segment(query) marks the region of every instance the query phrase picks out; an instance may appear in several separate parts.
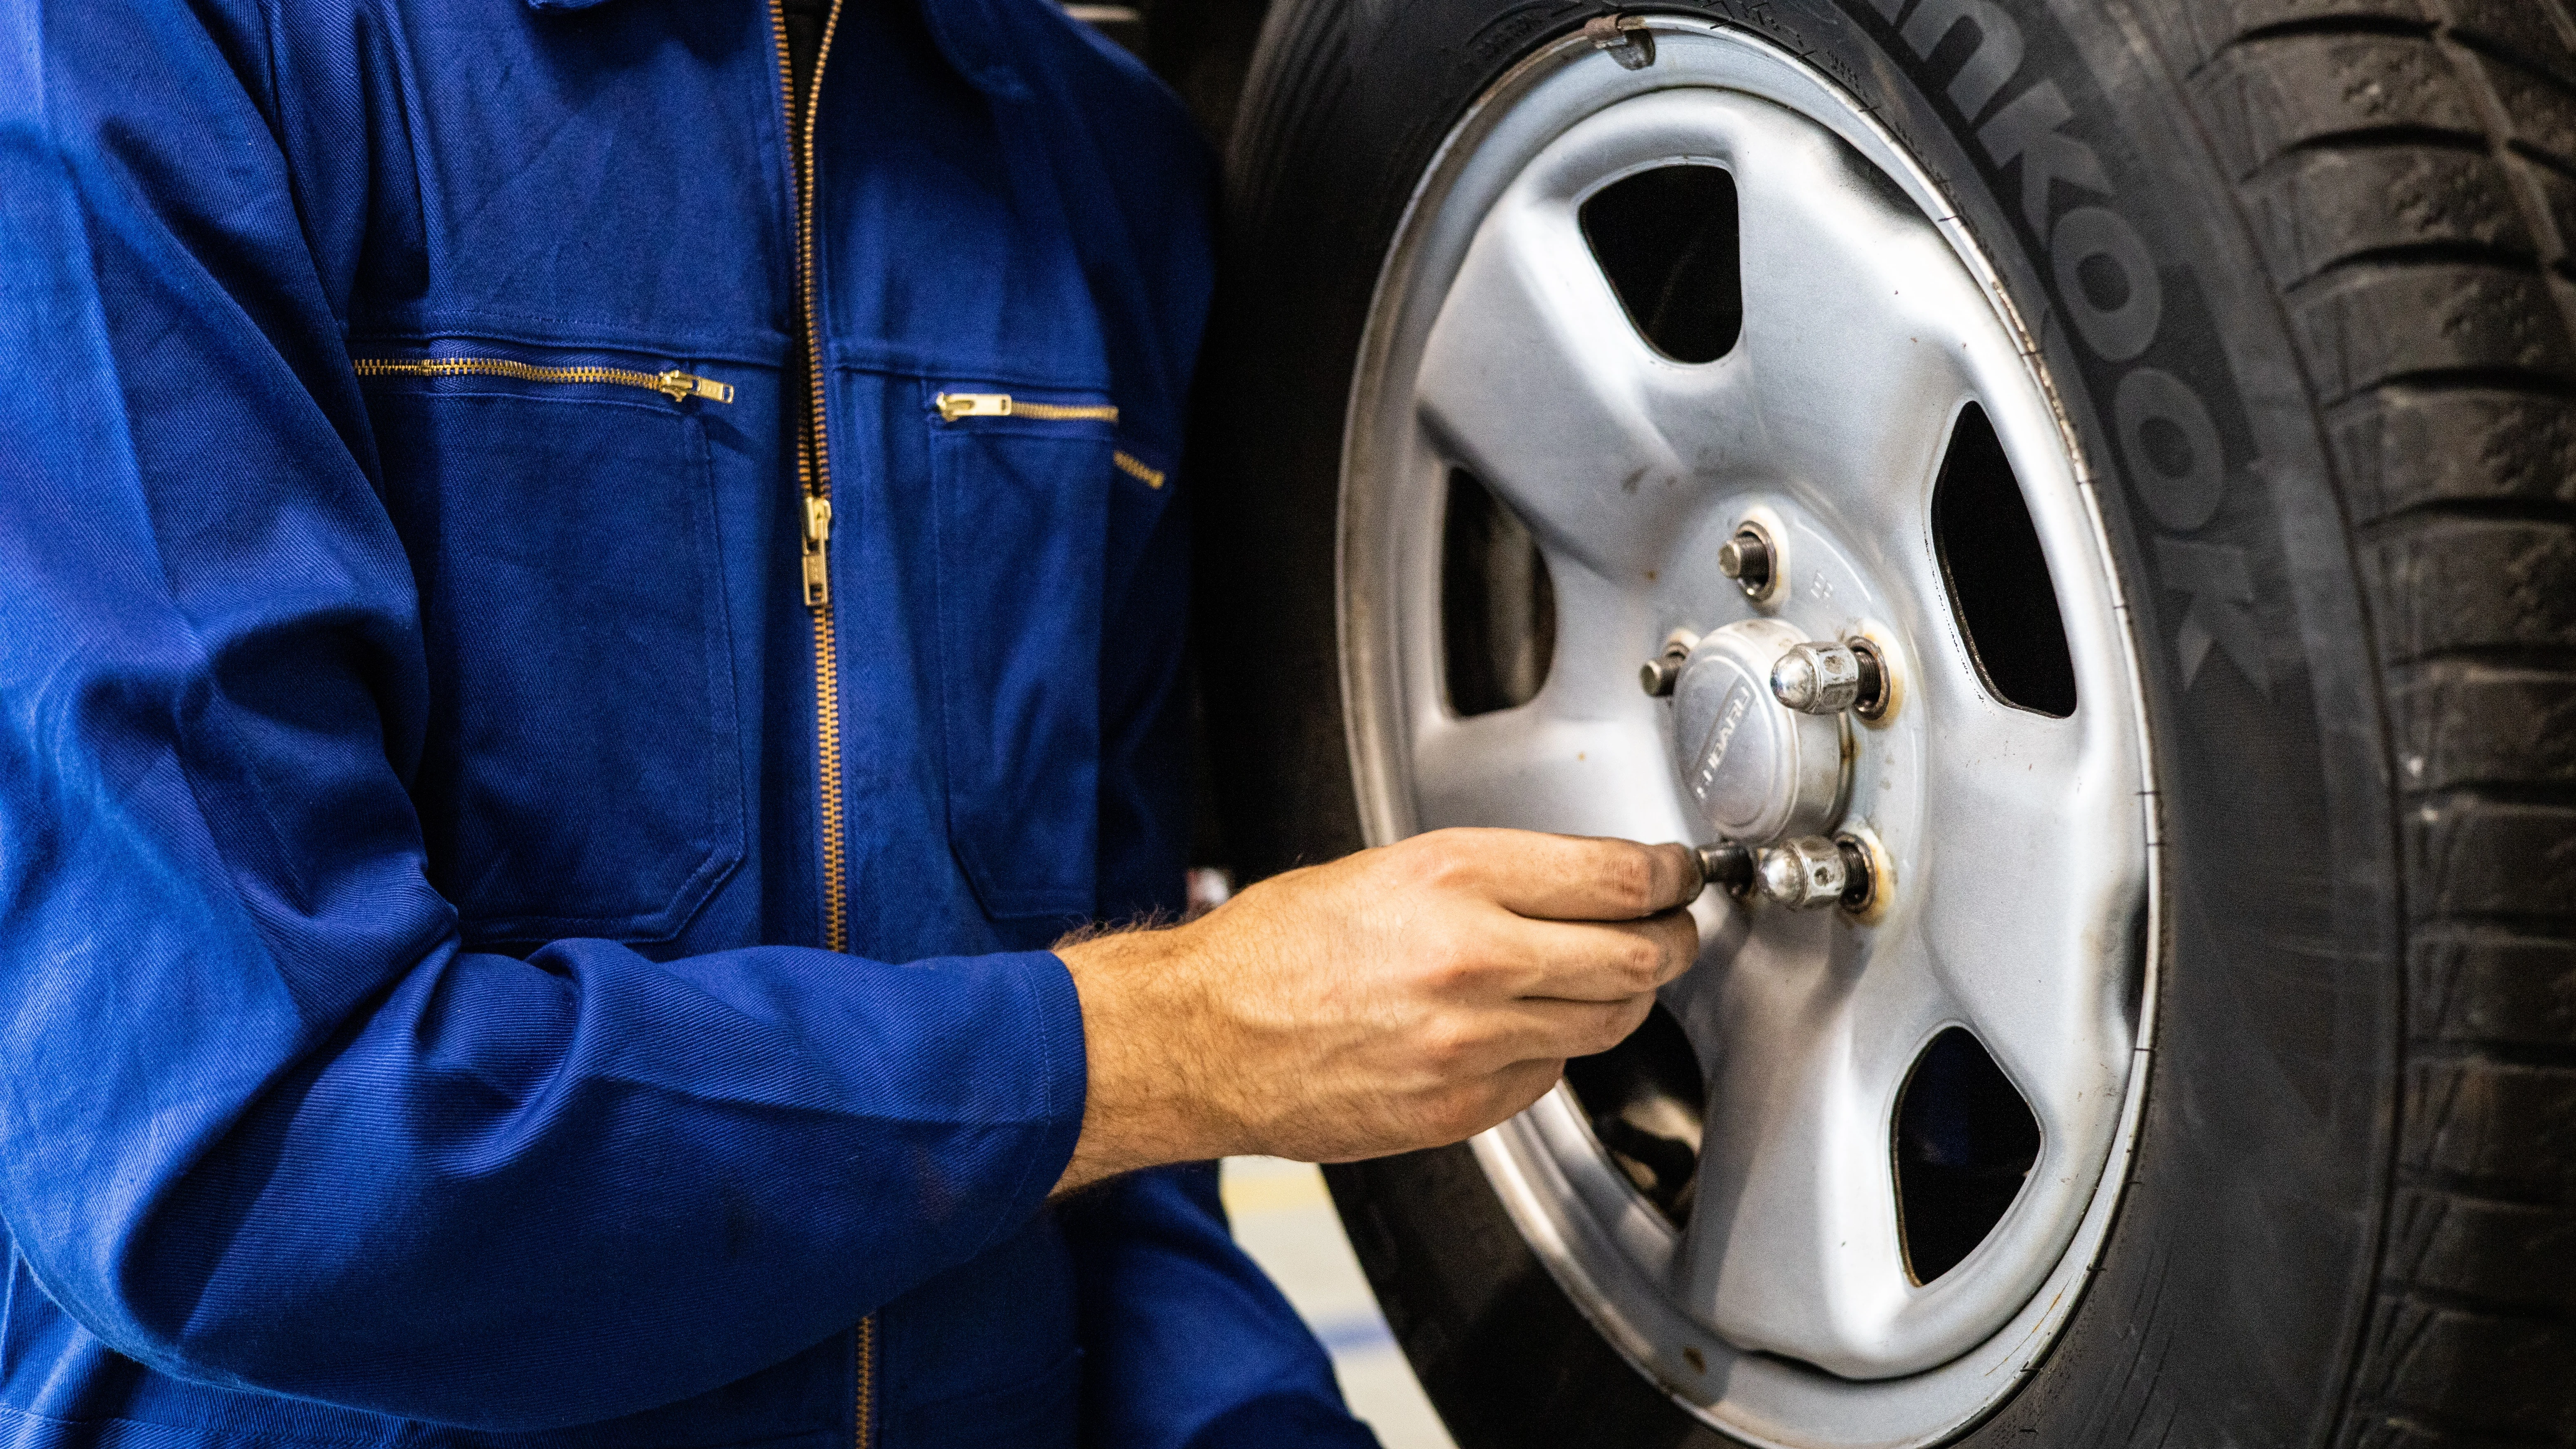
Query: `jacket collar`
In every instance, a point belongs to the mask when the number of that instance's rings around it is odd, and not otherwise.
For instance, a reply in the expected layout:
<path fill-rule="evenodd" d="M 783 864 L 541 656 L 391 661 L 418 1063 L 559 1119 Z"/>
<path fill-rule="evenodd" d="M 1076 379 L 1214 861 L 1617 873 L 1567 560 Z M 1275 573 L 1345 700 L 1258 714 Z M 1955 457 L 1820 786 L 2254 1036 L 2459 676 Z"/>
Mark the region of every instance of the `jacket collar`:
<path fill-rule="evenodd" d="M 1030 91 L 1012 58 L 1011 27 L 1031 22 L 1027 0 L 915 0 L 945 59 L 973 86 L 996 99 L 1027 99 Z M 535 10 L 584 10 L 609 0 L 525 0 Z M 1057 23 L 1072 23 L 1052 15 L 1038 18 Z"/>

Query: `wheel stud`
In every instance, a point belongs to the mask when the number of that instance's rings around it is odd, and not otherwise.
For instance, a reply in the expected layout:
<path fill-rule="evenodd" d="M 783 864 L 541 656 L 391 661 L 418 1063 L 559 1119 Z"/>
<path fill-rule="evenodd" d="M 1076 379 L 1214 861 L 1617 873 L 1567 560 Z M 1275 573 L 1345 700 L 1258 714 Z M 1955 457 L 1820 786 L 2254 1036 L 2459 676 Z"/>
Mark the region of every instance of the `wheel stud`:
<path fill-rule="evenodd" d="M 1771 591 L 1778 564 L 1778 550 L 1768 531 L 1759 524 L 1748 520 L 1740 524 L 1736 531 L 1718 550 L 1717 563 L 1720 572 L 1737 583 L 1747 595 L 1756 599 L 1766 598 Z"/>
<path fill-rule="evenodd" d="M 1663 653 L 1642 665 L 1639 676 L 1641 686 L 1647 695 L 1658 698 L 1667 697 L 1673 693 L 1690 653 L 1689 646 L 1678 640 L 1667 643 Z"/>
<path fill-rule="evenodd" d="M 1755 862 L 1755 882 L 1763 896 L 1789 909 L 1808 910 L 1837 905 L 1854 912 L 1866 909 L 1875 897 L 1876 881 L 1868 851 L 1857 838 L 1847 834 L 1828 839 L 1820 836 L 1795 838 L 1759 852 Z"/>
<path fill-rule="evenodd" d="M 1878 649 L 1863 638 L 1848 643 L 1814 642 L 1800 644 L 1783 655 L 1773 668 L 1771 679 L 1774 694 L 1784 706 L 1809 714 L 1831 714 L 1851 709 L 1873 719 L 1884 712 L 1888 696 L 1887 670 Z"/>
<path fill-rule="evenodd" d="M 1834 843 L 1845 864 L 1845 886 L 1838 903 L 1844 911 L 1856 914 L 1866 913 L 1876 902 L 1879 888 L 1878 872 L 1874 863 L 1876 858 L 1859 837 L 1847 832 L 1835 835 Z"/>

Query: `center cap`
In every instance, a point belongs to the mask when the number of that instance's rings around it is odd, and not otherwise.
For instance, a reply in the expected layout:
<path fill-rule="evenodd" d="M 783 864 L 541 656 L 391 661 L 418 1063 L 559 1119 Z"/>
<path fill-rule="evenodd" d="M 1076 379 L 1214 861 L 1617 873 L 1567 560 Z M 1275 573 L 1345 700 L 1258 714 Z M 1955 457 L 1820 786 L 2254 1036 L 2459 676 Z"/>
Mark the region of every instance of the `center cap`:
<path fill-rule="evenodd" d="M 1844 716 L 1802 714 L 1779 703 L 1769 683 L 1773 664 L 1805 637 L 1777 619 L 1761 618 L 1727 625 L 1703 637 L 1689 656 L 1674 689 L 1675 748 L 1684 784 L 1704 821 L 1721 836 L 1750 845 L 1824 832 L 1840 814 L 1847 777 L 1848 726 Z"/>

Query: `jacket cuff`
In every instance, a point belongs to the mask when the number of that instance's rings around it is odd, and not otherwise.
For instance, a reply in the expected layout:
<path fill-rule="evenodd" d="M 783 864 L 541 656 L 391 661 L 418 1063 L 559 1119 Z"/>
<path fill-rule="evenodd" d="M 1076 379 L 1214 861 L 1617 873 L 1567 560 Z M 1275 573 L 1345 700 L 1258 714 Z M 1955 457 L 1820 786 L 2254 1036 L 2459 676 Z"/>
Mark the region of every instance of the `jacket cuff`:
<path fill-rule="evenodd" d="M 1021 988 L 1029 1027 L 1030 1058 L 1039 1076 L 1037 1085 L 1046 1119 L 1012 1199 L 1012 1210 L 1002 1221 L 1015 1224 L 1042 1207 L 1069 1164 L 1080 1134 L 1087 1102 L 1087 1048 L 1078 992 L 1068 967 L 1053 951 L 1029 952 L 1011 963 Z"/>

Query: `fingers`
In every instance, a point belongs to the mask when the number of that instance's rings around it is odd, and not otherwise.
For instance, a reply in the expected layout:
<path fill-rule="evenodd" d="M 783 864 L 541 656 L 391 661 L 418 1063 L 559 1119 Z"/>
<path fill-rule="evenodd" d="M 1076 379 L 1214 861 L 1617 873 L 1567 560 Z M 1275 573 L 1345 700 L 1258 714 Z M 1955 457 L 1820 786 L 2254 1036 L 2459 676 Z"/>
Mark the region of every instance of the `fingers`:
<path fill-rule="evenodd" d="M 1612 1002 L 1582 1002 L 1547 999 L 1526 1000 L 1476 1013 L 1471 1020 L 1458 1020 L 1431 1034 L 1433 1045 L 1417 1058 L 1415 1089 L 1428 1092 L 1486 1081 L 1523 1063 L 1592 1055 L 1611 1049 L 1637 1029 L 1655 1005 L 1650 993 Z"/>
<path fill-rule="evenodd" d="M 1410 853 L 1411 863 L 1437 881 L 1474 892 L 1521 916 L 1556 920 L 1633 920 L 1684 905 L 1699 891 L 1701 879 L 1694 855 L 1679 844 L 1645 845 L 1632 841 L 1491 829 L 1455 829 L 1415 837 L 1391 849 Z"/>
<path fill-rule="evenodd" d="M 1656 999 L 1649 993 L 1614 1002 L 1603 1003 L 1535 1000 L 1525 1004 L 1531 1046 L 1536 1048 L 1532 1060 L 1588 1056 L 1611 1050 L 1637 1030 L 1651 1012 Z"/>
<path fill-rule="evenodd" d="M 1601 922 L 1512 921 L 1496 942 L 1495 984 L 1513 996 L 1589 1002 L 1615 1001 L 1649 992 L 1688 971 L 1695 962 L 1699 944 L 1696 921 L 1685 911 L 1674 910 L 1638 921 Z"/>
<path fill-rule="evenodd" d="M 1477 1114 L 1478 1120 L 1461 1138 L 1493 1126 L 1526 1109 L 1547 1093 L 1561 1079 L 1564 1063 L 1560 1058 L 1517 1063 L 1488 1082 L 1485 1110 Z"/>

